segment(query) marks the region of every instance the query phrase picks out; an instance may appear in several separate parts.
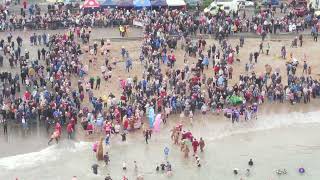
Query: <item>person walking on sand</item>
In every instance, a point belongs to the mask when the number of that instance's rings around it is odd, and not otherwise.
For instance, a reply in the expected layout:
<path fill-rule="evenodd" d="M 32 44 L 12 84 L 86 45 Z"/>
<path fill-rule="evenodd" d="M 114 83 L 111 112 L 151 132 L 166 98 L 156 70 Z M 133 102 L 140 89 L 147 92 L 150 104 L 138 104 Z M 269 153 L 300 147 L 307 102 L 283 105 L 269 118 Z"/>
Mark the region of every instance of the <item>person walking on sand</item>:
<path fill-rule="evenodd" d="M 308 66 L 306 62 L 307 61 L 304 61 L 303 68 L 303 74 L 307 74 L 308 70 L 307 72 L 308 69 Z"/>
<path fill-rule="evenodd" d="M 266 55 L 269 55 L 270 47 L 270 45 L 268 41 L 266 48 Z"/>
<path fill-rule="evenodd" d="M 311 70 L 312 72 L 311 67 L 312 66 L 309 66 L 308 69 L 308 75 L 311 75 Z"/>
<path fill-rule="evenodd" d="M 303 35 L 301 34 L 300 33 L 299 38 L 300 47 L 302 47 L 303 43 Z"/>
<path fill-rule="evenodd" d="M 262 41 L 259 45 L 259 53 L 264 53 L 263 48 L 263 43 Z"/>
<path fill-rule="evenodd" d="M 97 90 L 98 89 L 99 91 L 100 88 L 101 80 L 100 76 L 97 76 L 96 82 L 96 86 L 95 89 Z"/>
<path fill-rule="evenodd" d="M 125 63 L 126 67 L 126 70 L 129 74 L 130 70 L 131 68 L 132 70 L 132 59 L 128 57 Z"/>

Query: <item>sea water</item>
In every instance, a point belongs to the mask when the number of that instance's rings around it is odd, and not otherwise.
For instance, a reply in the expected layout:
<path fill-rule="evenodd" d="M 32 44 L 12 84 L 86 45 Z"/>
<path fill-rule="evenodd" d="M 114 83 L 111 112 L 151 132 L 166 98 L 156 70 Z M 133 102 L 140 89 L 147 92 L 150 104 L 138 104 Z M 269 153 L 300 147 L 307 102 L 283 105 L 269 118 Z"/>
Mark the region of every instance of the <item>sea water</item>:
<path fill-rule="evenodd" d="M 78 179 L 101 180 L 109 173 L 114 179 L 119 180 L 124 174 L 132 180 L 140 173 L 147 179 L 158 180 L 168 179 L 177 180 L 239 180 L 239 178 L 257 180 L 318 180 L 320 176 L 320 161 L 316 158 L 320 156 L 320 112 L 310 112 L 308 113 L 294 113 L 260 117 L 256 120 L 232 124 L 228 122 L 219 123 L 212 123 L 209 116 L 195 121 L 193 126 L 186 125 L 185 129 L 190 129 L 196 138 L 203 137 L 206 143 L 205 152 L 199 154 L 202 166 L 198 168 L 190 152 L 190 158 L 184 159 L 179 147 L 171 143 L 169 130 L 171 125 L 164 125 L 160 134 L 153 134 L 149 144 L 145 144 L 142 133 L 129 134 L 126 142 L 121 142 L 121 137 L 113 137 L 107 149 L 110 155 L 110 164 L 106 167 L 103 162 L 98 163 L 100 167 L 98 175 L 93 175 L 91 165 L 97 162 L 92 149 L 92 142 L 76 142 L 65 140 L 36 152 L 0 158 L 0 180 L 11 180 L 17 177 L 21 180 L 67 180 L 76 175 Z M 166 146 L 170 148 L 168 160 L 172 164 L 173 176 L 168 178 L 163 172 L 155 172 L 156 165 L 166 161 L 163 150 Z M 275 169 L 287 169 L 287 175 L 277 176 Z M 127 162 L 127 171 L 122 171 L 122 162 Z M 303 175 L 297 171 L 301 166 L 307 171 Z M 254 163 L 253 167 L 248 166 L 249 159 L 253 159 Z M 240 170 L 238 175 L 233 174 L 234 167 Z M 133 161 L 137 161 L 138 169 L 135 172 Z M 245 175 L 246 169 L 250 169 L 250 176 Z"/>

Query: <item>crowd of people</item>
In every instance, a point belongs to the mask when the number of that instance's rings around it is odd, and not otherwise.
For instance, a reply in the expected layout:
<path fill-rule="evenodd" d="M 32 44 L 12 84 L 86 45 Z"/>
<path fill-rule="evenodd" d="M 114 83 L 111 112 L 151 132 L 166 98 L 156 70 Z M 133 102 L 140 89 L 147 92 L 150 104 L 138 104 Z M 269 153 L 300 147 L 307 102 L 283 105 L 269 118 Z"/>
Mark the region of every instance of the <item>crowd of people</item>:
<path fill-rule="evenodd" d="M 172 35 L 183 34 L 185 33 L 194 35 L 198 33 L 203 34 L 211 34 L 217 36 L 226 36 L 241 32 L 253 32 L 262 35 L 269 33 L 303 31 L 308 28 L 314 28 L 317 36 L 320 23 L 311 11 L 304 16 L 300 17 L 295 14 L 293 8 L 286 6 L 281 8 L 280 16 L 276 12 L 277 8 L 269 6 L 263 7 L 255 6 L 256 10 L 252 16 L 247 10 L 237 12 L 233 12 L 229 15 L 222 11 L 215 16 L 199 11 L 201 10 L 191 11 L 186 9 L 176 10 L 171 10 L 163 8 L 158 11 L 151 10 L 119 9 L 104 9 L 91 13 L 81 10 L 78 5 L 74 5 L 57 3 L 54 5 L 50 5 L 46 8 L 35 5 L 28 5 L 24 3 L 19 13 L 11 11 L 9 8 L 5 7 L 1 10 L 0 23 L 1 30 L 9 30 L 29 28 L 30 29 L 48 29 L 67 28 L 73 26 L 110 27 L 122 25 L 133 25 L 133 21 L 138 21 L 144 24 L 155 24 L 162 27 L 162 30 L 168 32 Z M 163 17 L 158 15 L 163 13 Z"/>
<path fill-rule="evenodd" d="M 246 44 L 244 36 L 240 36 L 239 44 L 232 45 L 225 37 L 238 32 L 256 32 L 262 36 L 266 33 L 276 33 L 276 30 L 287 31 L 289 23 L 301 23 L 301 29 L 312 27 L 317 32 L 319 28 L 318 20 L 310 18 L 300 19 L 290 13 L 277 20 L 272 10 L 263 11 L 248 19 L 245 14 L 235 13 L 230 17 L 222 12 L 214 18 L 198 12 L 194 14 L 185 10 L 169 10 L 161 9 L 157 11 L 115 10 L 83 15 L 73 15 L 59 6 L 57 11 L 63 13 L 51 12 L 43 15 L 39 7 L 33 6 L 27 15 L 21 9 L 21 19 L 38 19 L 44 25 L 47 18 L 58 18 L 72 20 L 70 26 L 65 33 L 48 35 L 33 33 L 30 38 L 30 43 L 34 48 L 38 48 L 38 58 L 31 57 L 27 49 L 23 50 L 23 42 L 27 41 L 19 36 L 14 37 L 10 34 L 0 41 L 1 54 L 0 59 L 1 68 L 7 60 L 11 66 L 9 70 L 1 71 L 0 76 L 2 91 L 0 98 L 1 111 L 5 134 L 7 134 L 7 123 L 12 122 L 20 124 L 26 133 L 32 123 L 38 120 L 45 124 L 48 132 L 53 132 L 48 144 L 54 139 L 58 142 L 64 126 L 69 138 L 73 138 L 77 122 L 89 135 L 96 133 L 106 133 L 106 146 L 112 134 L 121 133 L 124 142 L 128 131 L 142 127 L 147 144 L 152 132 L 153 121 L 146 122 L 158 113 L 163 124 L 173 116 L 189 117 L 192 126 L 194 115 L 213 113 L 218 114 L 222 113 L 234 123 L 243 120 L 257 119 L 258 106 L 266 101 L 283 103 L 287 101 L 293 105 L 297 103 L 308 103 L 314 98 L 320 96 L 320 82 L 311 77 L 311 65 L 306 61 L 301 64 L 295 62 L 292 53 L 286 66 L 287 77 L 281 76 L 281 69 L 265 64 L 265 72 L 256 72 L 254 67 L 259 61 L 259 55 L 263 54 L 266 47 L 267 57 L 271 46 L 264 47 L 263 41 L 259 46 L 260 51 L 251 53 L 245 68 L 246 72 L 237 77 L 233 76 L 233 64 L 240 60 L 236 56 Z M 92 47 L 86 51 L 82 45 L 90 45 L 91 28 L 100 20 L 108 24 L 115 25 L 125 24 L 137 18 L 144 22 L 144 35 L 141 46 L 139 59 L 143 68 L 141 79 L 136 75 L 119 79 L 120 97 L 111 93 L 106 97 L 93 91 L 99 89 L 103 80 L 108 81 L 119 67 L 111 63 L 110 41 L 101 40 L 100 45 L 95 42 Z M 196 156 L 199 147 L 202 152 L 205 144 L 203 139 L 196 140 L 190 131 L 182 131 L 180 124 L 171 131 L 174 144 L 180 144 L 185 157 L 188 157 L 190 142 Z M 134 67 L 129 51 L 123 46 L 119 51 L 123 59 L 127 73 Z M 105 61 L 101 68 L 101 74 L 96 77 L 90 77 L 90 67 L 95 65 L 101 53 Z M 195 42 L 189 36 L 197 33 L 204 34 L 215 34 L 219 41 L 215 44 L 209 44 L 201 35 Z M 9 26 L 14 26 L 17 16 L 4 9 L 0 20 Z M 85 53 L 90 53 L 89 66 L 81 56 Z M 175 54 L 178 50 L 184 52 L 184 59 L 178 59 Z M 287 58 L 285 47 L 278 51 L 282 58 Z M 195 156 L 197 167 L 201 167 L 200 158 Z M 177 61 L 184 62 L 183 67 L 176 66 Z M 204 71 L 209 68 L 213 70 L 209 75 Z M 236 85 L 229 82 L 238 77 Z M 302 65 L 302 73 L 297 72 Z M 173 37 L 169 35 L 179 35 L 179 37 Z M 198 61 L 192 62 L 195 57 Z"/>

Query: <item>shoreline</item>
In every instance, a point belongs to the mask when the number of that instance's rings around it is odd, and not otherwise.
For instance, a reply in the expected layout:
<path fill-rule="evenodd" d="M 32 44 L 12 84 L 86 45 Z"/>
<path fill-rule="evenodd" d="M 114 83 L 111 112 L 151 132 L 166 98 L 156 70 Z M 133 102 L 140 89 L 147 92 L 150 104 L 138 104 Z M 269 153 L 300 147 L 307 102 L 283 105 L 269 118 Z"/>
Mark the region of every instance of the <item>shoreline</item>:
<path fill-rule="evenodd" d="M 162 134 L 169 133 L 171 128 L 182 120 L 183 126 L 188 129 L 199 129 L 194 133 L 200 135 L 201 133 L 201 129 L 204 123 L 209 127 L 203 131 L 212 131 L 215 133 L 211 138 L 209 135 L 210 142 L 234 135 L 239 133 L 239 129 L 243 133 L 249 133 L 253 131 L 260 131 L 265 129 L 256 129 L 255 125 L 259 124 L 268 123 L 270 119 L 270 116 L 280 117 L 292 112 L 294 116 L 298 113 L 304 113 L 320 112 L 317 106 L 320 106 L 320 101 L 311 101 L 311 103 L 302 105 L 295 105 L 289 108 L 286 103 L 282 104 L 275 104 L 266 103 L 259 106 L 258 120 L 253 119 L 246 122 L 241 117 L 239 123 L 235 122 L 234 125 L 221 114 L 217 115 L 210 113 L 203 115 L 199 112 L 195 113 L 193 126 L 191 126 L 188 118 L 180 118 L 179 115 L 170 115 L 166 125 L 162 125 L 160 132 Z M 40 125 L 40 133 L 36 131 L 23 138 L 23 143 L 33 143 L 35 139 L 37 141 L 37 145 L 32 148 L 21 150 L 12 150 L 19 142 L 16 137 L 11 137 L 9 143 L 8 140 L 1 150 L 3 155 L 6 155 L 0 157 L 1 158 L 25 154 L 35 152 L 37 152 L 49 147 L 47 144 L 48 136 L 44 136 L 45 127 Z M 79 124 L 76 127 L 77 131 L 72 141 L 77 142 L 75 143 L 84 142 L 89 143 L 94 142 L 101 137 L 104 137 L 104 133 L 88 135 L 86 133 Z M 128 132 L 128 138 L 137 140 L 138 141 L 143 141 L 142 129 L 139 129 Z M 274 129 L 288 126 L 284 123 L 275 127 L 267 128 L 264 130 Z M 119 136 L 115 138 L 113 134 L 110 140 L 114 142 L 120 142 Z M 64 132 L 60 141 L 68 141 L 65 133 Z M 301 123 L 295 122 L 292 124 L 288 124 L 289 127 L 295 124 L 304 124 L 303 119 Z M 270 120 L 270 126 L 272 126 L 272 122 Z M 10 152 L 11 149 L 11 153 L 3 153 L 6 152 Z M 31 129 L 34 130 L 35 126 Z"/>
<path fill-rule="evenodd" d="M 289 178 L 293 180 L 301 179 L 301 175 L 296 173 L 297 167 L 303 167 L 307 169 L 306 177 L 318 177 L 317 168 L 319 163 L 312 158 L 320 153 L 317 138 L 317 130 L 319 130 L 320 126 L 311 124 L 304 126 L 285 127 L 281 129 L 271 129 L 264 131 L 260 131 L 250 132 L 246 134 L 239 134 L 220 139 L 206 144 L 205 152 L 199 154 L 203 166 L 200 168 L 195 167 L 193 158 L 184 159 L 179 147 L 174 145 L 169 144 L 170 151 L 169 160 L 174 169 L 174 174 L 170 179 L 177 180 L 182 178 L 189 174 L 187 179 L 205 179 L 205 176 L 214 176 L 219 179 L 239 180 L 240 177 L 244 177 L 243 173 L 247 167 L 247 162 L 251 157 L 255 162 L 250 179 L 277 179 L 277 175 L 273 171 L 279 168 L 286 168 L 289 173 L 285 178 Z M 91 143 L 80 142 L 72 143 L 65 141 L 58 145 L 55 145 L 38 152 L 9 157 L 0 159 L 2 165 L 1 168 L 6 172 L 1 176 L 10 179 L 17 177 L 30 180 L 30 176 L 38 174 L 43 178 L 50 180 L 55 178 L 56 172 L 49 170 L 52 168 L 64 173 L 59 175 L 60 178 L 67 179 L 75 175 L 82 179 L 100 179 L 109 174 L 115 179 L 120 179 L 124 174 L 128 175 L 130 179 L 137 177 L 133 172 L 133 160 L 137 160 L 139 168 L 139 172 L 144 175 L 146 179 L 155 179 L 164 180 L 168 178 L 160 172 L 156 172 L 154 168 L 156 164 L 163 161 L 163 146 L 169 145 L 164 141 L 171 138 L 159 139 L 159 135 L 154 137 L 148 146 L 142 142 L 130 141 L 126 143 L 121 143 L 113 144 L 109 152 L 112 158 L 110 166 L 105 167 L 103 162 L 96 162 L 100 166 L 98 176 L 92 175 L 89 167 L 96 161 L 91 149 Z M 128 172 L 122 171 L 121 165 L 126 159 L 128 167 Z M 237 177 L 232 172 L 233 168 L 239 168 L 241 172 Z M 43 167 L 49 174 L 43 175 L 39 169 Z M 271 156 L 277 160 L 267 163 Z M 63 161 L 64 166 L 54 168 Z M 64 167 L 70 168 L 69 171 L 63 172 Z M 74 161 L 81 164 L 74 167 Z M 312 138 L 305 139 L 309 134 Z M 256 151 L 250 151 L 253 147 Z M 271 155 L 270 152 L 278 152 Z M 238 147 L 235 152 L 234 147 Z M 288 138 L 293 136 L 297 138 Z M 137 146 L 133 145 L 137 142 Z"/>
<path fill-rule="evenodd" d="M 270 115 L 274 115 L 279 116 L 284 115 L 288 113 L 303 113 L 320 112 L 319 108 L 320 106 L 320 101 L 314 101 L 320 98 L 315 98 L 310 103 L 306 104 L 301 104 L 292 105 L 288 103 L 270 103 L 266 102 L 263 104 L 259 105 L 258 112 L 258 119 L 255 121 L 259 122 L 259 120 L 267 117 Z M 208 121 L 214 125 L 228 125 L 232 124 L 231 120 L 227 119 L 221 112 L 219 116 L 215 114 L 217 113 L 209 112 L 204 116 L 198 109 L 194 115 L 193 126 L 197 124 L 200 121 L 204 119 Z M 89 136 L 84 131 L 81 126 L 77 125 L 77 134 L 74 139 L 75 141 L 80 142 L 93 142 L 100 138 L 100 137 L 104 137 L 104 133 L 97 134 L 93 134 Z M 181 118 L 179 114 L 171 114 L 167 120 L 170 126 L 163 127 L 164 125 L 160 128 L 168 128 L 170 129 L 181 121 L 184 127 L 192 127 L 188 117 Z M 243 123 L 248 123 L 255 119 L 248 120 L 248 122 L 245 121 L 243 116 L 241 116 L 239 122 L 234 122 L 235 125 Z M 142 128 L 136 130 L 130 131 L 129 134 L 137 135 L 138 134 L 142 134 Z M 148 120 L 144 117 L 144 123 Z M 288 107 L 289 104 L 289 109 Z M 111 138 L 112 140 L 112 135 Z"/>

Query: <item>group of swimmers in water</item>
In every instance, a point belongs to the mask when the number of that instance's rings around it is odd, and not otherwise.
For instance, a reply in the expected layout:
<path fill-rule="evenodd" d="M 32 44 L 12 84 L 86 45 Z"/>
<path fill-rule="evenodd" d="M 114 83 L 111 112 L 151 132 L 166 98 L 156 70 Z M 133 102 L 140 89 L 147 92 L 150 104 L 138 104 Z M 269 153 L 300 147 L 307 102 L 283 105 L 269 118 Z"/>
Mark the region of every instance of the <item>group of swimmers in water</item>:
<path fill-rule="evenodd" d="M 236 168 L 233 170 L 234 175 L 238 175 L 240 170 Z M 249 167 L 252 167 L 254 164 L 252 159 L 250 159 L 248 163 Z M 250 176 L 250 172 L 251 173 L 249 168 L 247 169 L 246 170 L 246 174 L 245 172 L 246 176 Z"/>
<path fill-rule="evenodd" d="M 281 175 L 287 175 L 287 170 L 285 169 L 277 169 L 275 172 L 276 174 L 280 176 Z M 304 174 L 305 173 L 305 169 L 302 167 L 298 169 L 298 171 L 300 174 Z M 249 168 L 247 170 L 246 168 L 245 174 L 246 176 L 250 176 L 251 172 Z M 241 172 L 239 172 L 240 170 L 236 168 L 233 171 L 234 175 L 237 175 Z M 248 163 L 249 167 L 252 167 L 254 164 L 252 159 L 250 159 Z M 243 180 L 242 178 L 239 180 Z"/>

